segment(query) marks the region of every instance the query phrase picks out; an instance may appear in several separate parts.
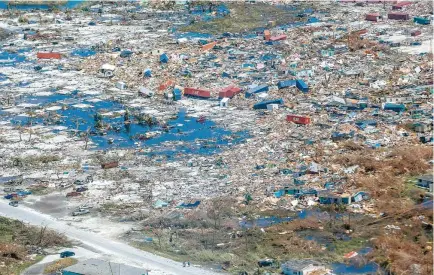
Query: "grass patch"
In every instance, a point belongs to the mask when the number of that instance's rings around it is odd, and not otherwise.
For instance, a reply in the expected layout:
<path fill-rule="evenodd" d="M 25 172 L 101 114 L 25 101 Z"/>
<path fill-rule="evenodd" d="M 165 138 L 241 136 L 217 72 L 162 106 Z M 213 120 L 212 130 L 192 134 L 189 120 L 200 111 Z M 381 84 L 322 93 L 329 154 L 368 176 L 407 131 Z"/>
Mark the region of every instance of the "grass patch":
<path fill-rule="evenodd" d="M 288 11 L 275 6 L 262 3 L 252 4 L 234 3 L 228 5 L 231 11 L 230 15 L 223 18 L 220 18 L 209 21 L 202 21 L 180 28 L 180 31 L 185 32 L 196 32 L 216 34 L 227 32 L 238 33 L 252 30 L 257 28 L 266 27 L 269 21 L 275 21 L 277 25 L 298 21 L 295 11 Z"/>
<path fill-rule="evenodd" d="M 367 240 L 360 238 L 353 238 L 353 239 L 346 241 L 342 241 L 338 240 L 333 242 L 332 246 L 334 251 L 336 255 L 340 256 L 340 257 L 350 252 L 359 250 L 360 249 L 367 246 L 368 244 Z"/>
<path fill-rule="evenodd" d="M 64 236 L 44 227 L 31 226 L 16 220 L 9 219 L 4 217 L 0 217 L 0 263 L 5 263 L 0 269 L 0 275 L 21 274 L 23 270 L 40 261 L 44 257 L 41 255 L 37 255 L 35 259 L 31 259 L 28 254 L 29 248 L 37 247 L 42 249 L 52 247 L 61 247 L 69 244 L 68 240 Z"/>
<path fill-rule="evenodd" d="M 41 261 L 44 257 L 43 255 L 37 255 L 33 261 L 23 262 L 24 263 L 14 265 L 9 267 L 8 273 L 7 273 L 8 275 L 12 274 L 16 274 L 17 275 L 22 274 L 22 272 L 31 266 Z M 1 272 L 0 274 L 2 274 Z"/>
<path fill-rule="evenodd" d="M 77 259 L 73 258 L 65 258 L 56 261 L 53 263 L 45 267 L 44 272 L 44 274 L 49 274 L 62 270 L 62 269 L 73 265 L 77 263 L 78 261 Z"/>

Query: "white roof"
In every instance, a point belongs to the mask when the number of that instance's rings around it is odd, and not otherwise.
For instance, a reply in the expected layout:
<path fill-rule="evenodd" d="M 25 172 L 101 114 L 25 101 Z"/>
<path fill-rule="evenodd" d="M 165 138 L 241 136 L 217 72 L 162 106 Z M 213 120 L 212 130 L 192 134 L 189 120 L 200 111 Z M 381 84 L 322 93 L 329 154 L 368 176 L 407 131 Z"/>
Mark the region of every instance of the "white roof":
<path fill-rule="evenodd" d="M 101 66 L 101 70 L 109 70 L 113 71 L 117 68 L 115 66 L 107 63 L 106 63 Z"/>
<path fill-rule="evenodd" d="M 220 101 L 225 103 L 229 101 L 229 98 L 226 97 L 222 99 L 222 100 Z"/>

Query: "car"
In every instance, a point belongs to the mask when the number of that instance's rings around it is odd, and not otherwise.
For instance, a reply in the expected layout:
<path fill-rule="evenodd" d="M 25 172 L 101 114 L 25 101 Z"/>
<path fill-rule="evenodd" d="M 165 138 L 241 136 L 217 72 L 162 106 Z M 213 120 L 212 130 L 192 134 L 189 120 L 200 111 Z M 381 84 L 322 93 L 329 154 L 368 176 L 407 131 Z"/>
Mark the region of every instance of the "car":
<path fill-rule="evenodd" d="M 83 185 L 88 183 L 93 182 L 93 177 L 90 175 L 83 175 L 79 177 L 74 181 L 75 186 L 76 185 Z"/>
<path fill-rule="evenodd" d="M 84 192 L 88 190 L 88 188 L 84 186 L 80 186 L 82 187 L 79 187 L 74 191 L 79 192 Z"/>
<path fill-rule="evenodd" d="M 9 193 L 10 192 L 14 192 L 15 190 L 15 188 L 13 187 L 7 187 L 3 189 L 4 192 Z"/>
<path fill-rule="evenodd" d="M 60 253 L 60 258 L 65 258 L 75 256 L 75 253 L 71 251 L 65 251 Z"/>
<path fill-rule="evenodd" d="M 276 267 L 278 266 L 276 262 L 276 261 L 272 260 L 274 259 L 270 259 L 266 258 L 268 259 L 263 259 L 258 261 L 258 266 L 261 267 Z"/>
<path fill-rule="evenodd" d="M 88 214 L 91 212 L 87 209 L 80 209 L 82 208 L 78 209 L 78 210 L 73 212 L 72 215 L 75 216 L 76 216 Z"/>
<path fill-rule="evenodd" d="M 9 202 L 9 205 L 14 207 L 18 207 L 18 201 L 13 201 Z"/>
<path fill-rule="evenodd" d="M 72 186 L 72 183 L 64 182 L 63 182 L 59 185 L 61 189 L 62 188 L 67 188 Z"/>
<path fill-rule="evenodd" d="M 14 196 L 14 194 L 8 194 L 4 196 L 4 198 L 9 200 L 13 198 Z"/>

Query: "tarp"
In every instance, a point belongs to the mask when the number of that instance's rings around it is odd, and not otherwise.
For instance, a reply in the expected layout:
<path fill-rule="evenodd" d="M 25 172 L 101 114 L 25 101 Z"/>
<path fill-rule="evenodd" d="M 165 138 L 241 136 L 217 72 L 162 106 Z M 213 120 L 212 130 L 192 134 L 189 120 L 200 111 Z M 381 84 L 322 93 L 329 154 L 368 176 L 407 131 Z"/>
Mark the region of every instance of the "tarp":
<path fill-rule="evenodd" d="M 202 46 L 202 50 L 205 51 L 212 50 L 210 49 L 214 48 L 215 45 L 216 47 L 217 42 L 212 42 L 207 44 L 206 44 Z"/>

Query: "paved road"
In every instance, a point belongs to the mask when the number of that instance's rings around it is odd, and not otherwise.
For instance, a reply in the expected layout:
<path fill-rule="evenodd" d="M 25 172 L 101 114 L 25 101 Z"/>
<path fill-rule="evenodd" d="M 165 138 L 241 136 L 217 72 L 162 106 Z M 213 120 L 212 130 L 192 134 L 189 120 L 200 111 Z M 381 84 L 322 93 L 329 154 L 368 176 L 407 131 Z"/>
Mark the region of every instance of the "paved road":
<path fill-rule="evenodd" d="M 48 215 L 42 214 L 24 206 L 15 207 L 9 206 L 7 201 L 0 199 L 0 216 L 4 216 L 24 221 L 37 226 L 46 226 L 58 232 L 63 233 L 70 238 L 78 240 L 85 244 L 98 250 L 105 254 L 111 255 L 115 258 L 122 262 L 130 263 L 151 270 L 150 275 L 165 274 L 196 275 L 212 275 L 217 273 L 207 270 L 195 267 L 183 267 L 181 263 L 134 248 L 124 243 L 112 240 L 102 237 L 97 234 L 75 228 L 61 221 L 58 221 Z"/>

